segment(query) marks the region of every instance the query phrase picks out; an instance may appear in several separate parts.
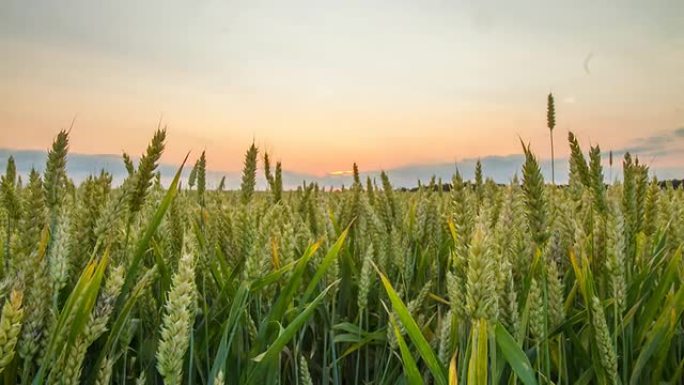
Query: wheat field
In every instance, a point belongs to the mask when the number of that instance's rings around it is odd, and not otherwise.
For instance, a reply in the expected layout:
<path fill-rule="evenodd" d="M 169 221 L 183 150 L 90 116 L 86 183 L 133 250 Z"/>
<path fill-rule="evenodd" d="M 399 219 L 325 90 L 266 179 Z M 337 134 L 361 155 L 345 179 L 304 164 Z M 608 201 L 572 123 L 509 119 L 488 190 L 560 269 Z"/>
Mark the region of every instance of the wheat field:
<path fill-rule="evenodd" d="M 458 172 L 447 186 L 434 179 L 413 192 L 395 190 L 385 172 L 380 180 L 361 180 L 355 164 L 353 185 L 335 192 L 307 182 L 295 191 L 283 191 L 281 163 L 275 165 L 253 145 L 246 153 L 240 190 L 207 189 L 205 154 L 184 168 L 193 170 L 181 183 L 182 166 L 169 186 L 163 187 L 156 171 L 166 140 L 166 131 L 158 130 L 136 166 L 128 155 L 122 157 L 129 175 L 119 187 L 105 171 L 75 186 L 66 173 L 69 134 L 62 131 L 51 145 L 44 174 L 33 171 L 22 181 L 11 158 L 1 181 L 0 240 L 1 260 L 0 381 L 5 384 L 257 384 L 529 384 L 684 384 L 683 285 L 684 197 L 681 190 L 649 178 L 649 168 L 627 154 L 623 157 L 621 181 L 605 186 L 599 146 L 585 152 L 570 133 L 570 178 L 567 187 L 545 182 L 531 147 L 522 144 L 526 160 L 519 174 L 505 187 L 485 179 L 480 166 L 473 181 L 465 181 Z M 263 170 L 268 186 L 267 191 L 256 191 L 257 167 Z"/>

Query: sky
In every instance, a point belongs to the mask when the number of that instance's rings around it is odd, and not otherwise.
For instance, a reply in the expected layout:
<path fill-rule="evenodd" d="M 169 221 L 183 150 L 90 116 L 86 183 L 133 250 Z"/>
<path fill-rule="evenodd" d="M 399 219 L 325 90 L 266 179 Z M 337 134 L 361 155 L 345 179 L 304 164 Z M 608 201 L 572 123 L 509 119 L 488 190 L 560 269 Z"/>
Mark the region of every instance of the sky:
<path fill-rule="evenodd" d="M 168 127 L 168 142 L 163 161 L 174 165 L 190 150 L 193 158 L 206 149 L 209 169 L 220 171 L 240 170 L 245 150 L 254 141 L 292 172 L 323 177 L 357 163 L 362 171 L 385 169 L 419 169 L 428 174 L 431 167 L 468 162 L 478 158 L 497 160 L 521 153 L 520 139 L 530 143 L 541 160 L 550 158 L 549 133 L 546 127 L 546 95 L 552 91 L 556 98 L 557 124 L 554 134 L 557 158 L 567 157 L 567 130 L 575 132 L 583 145 L 600 144 L 603 150 L 634 151 L 656 171 L 673 174 L 684 162 L 684 0 L 531 1 L 203 1 L 102 1 L 0 0 L 0 147 L 12 151 L 46 149 L 60 129 L 72 126 L 70 151 L 82 154 L 141 154 L 159 123 Z"/>

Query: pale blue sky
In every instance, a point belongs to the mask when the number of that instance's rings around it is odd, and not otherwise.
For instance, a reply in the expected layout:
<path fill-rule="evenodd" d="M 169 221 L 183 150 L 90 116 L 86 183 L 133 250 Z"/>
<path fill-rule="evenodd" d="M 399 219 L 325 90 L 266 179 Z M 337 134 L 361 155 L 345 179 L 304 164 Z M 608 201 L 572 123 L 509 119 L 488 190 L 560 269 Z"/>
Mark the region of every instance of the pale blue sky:
<path fill-rule="evenodd" d="M 684 125 L 684 1 L 288 1 L 61 1 L 3 0 L 0 4 L 0 99 L 0 148 L 46 148 L 56 132 L 78 116 L 72 137 L 72 150 L 85 153 L 141 152 L 161 115 L 169 128 L 168 162 L 176 161 L 188 150 L 208 149 L 215 169 L 238 169 L 243 151 L 253 138 L 293 170 L 318 174 L 347 168 L 355 160 L 368 170 L 415 164 L 447 163 L 466 158 L 520 153 L 518 135 L 530 141 L 541 157 L 548 157 L 548 133 L 545 128 L 545 94 L 555 92 L 558 106 L 557 148 L 560 157 L 566 152 L 565 135 L 570 128 L 586 143 L 597 142 L 605 149 L 635 148 L 651 138 L 667 136 Z M 658 153 L 649 154 L 655 168 L 683 163 L 684 140 L 674 134 Z"/>

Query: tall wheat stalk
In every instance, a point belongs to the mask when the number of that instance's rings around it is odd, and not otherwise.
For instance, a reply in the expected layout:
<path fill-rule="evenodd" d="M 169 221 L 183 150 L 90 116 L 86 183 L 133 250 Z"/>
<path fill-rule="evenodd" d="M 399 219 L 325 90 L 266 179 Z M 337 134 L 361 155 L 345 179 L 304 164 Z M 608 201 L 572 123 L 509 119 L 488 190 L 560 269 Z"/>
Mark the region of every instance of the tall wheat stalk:
<path fill-rule="evenodd" d="M 553 131 L 555 127 L 556 123 L 555 118 L 555 107 L 553 93 L 549 93 L 547 99 L 547 127 L 549 130 L 550 137 L 551 155 L 551 164 L 552 182 L 555 186 L 555 159 L 554 152 Z"/>

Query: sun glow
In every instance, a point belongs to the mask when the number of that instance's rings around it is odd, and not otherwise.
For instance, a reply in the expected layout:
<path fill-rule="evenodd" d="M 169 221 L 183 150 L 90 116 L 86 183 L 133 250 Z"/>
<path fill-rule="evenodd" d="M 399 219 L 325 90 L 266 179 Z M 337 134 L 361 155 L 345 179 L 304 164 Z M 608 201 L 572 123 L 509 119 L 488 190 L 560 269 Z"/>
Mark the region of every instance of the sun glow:
<path fill-rule="evenodd" d="M 334 176 L 338 176 L 349 175 L 353 174 L 353 170 L 339 170 L 337 171 L 333 171 L 329 172 L 329 175 Z"/>

